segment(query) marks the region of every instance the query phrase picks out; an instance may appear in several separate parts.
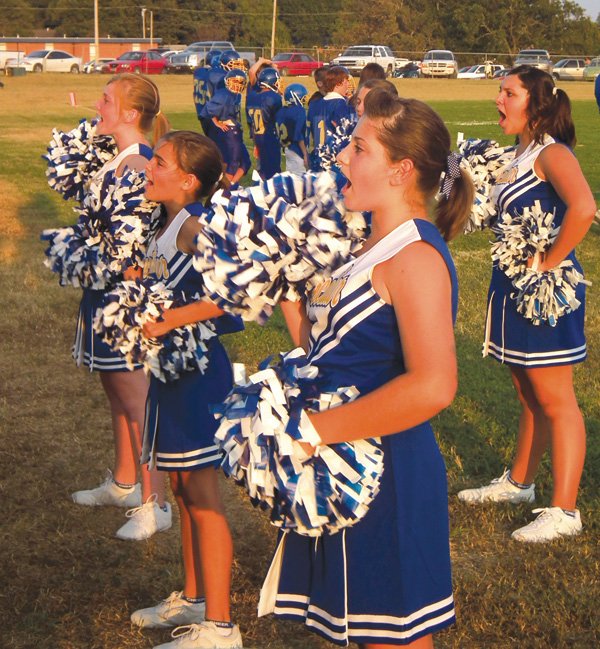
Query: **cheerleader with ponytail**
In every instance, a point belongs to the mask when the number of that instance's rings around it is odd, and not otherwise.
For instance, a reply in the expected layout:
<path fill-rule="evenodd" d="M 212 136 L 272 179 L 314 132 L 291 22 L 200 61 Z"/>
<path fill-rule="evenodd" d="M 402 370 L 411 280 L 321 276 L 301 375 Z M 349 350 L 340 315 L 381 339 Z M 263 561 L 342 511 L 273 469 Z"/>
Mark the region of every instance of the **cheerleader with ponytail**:
<path fill-rule="evenodd" d="M 554 486 L 551 506 L 533 510 L 539 516 L 532 522 L 512 533 L 514 539 L 526 542 L 546 542 L 559 537 L 579 534 L 582 526 L 576 500 L 585 457 L 585 428 L 573 387 L 573 366 L 586 358 L 584 327 L 585 281 L 574 251 L 591 226 L 596 208 L 594 198 L 574 155 L 575 133 L 569 98 L 547 73 L 528 66 L 518 66 L 503 81 L 496 102 L 502 131 L 517 138 L 516 154 L 497 176 L 492 195 L 499 216 L 493 229 L 497 237 L 491 251 L 494 262 L 488 298 L 488 308 L 483 353 L 509 366 L 521 408 L 516 455 L 511 468 L 488 485 L 459 492 L 459 498 L 472 504 L 487 501 L 534 502 L 535 496 L 534 477 L 545 450 L 551 449 Z"/>
<path fill-rule="evenodd" d="M 218 307 L 201 299 L 203 295 L 202 275 L 194 269 L 192 262 L 196 239 L 201 227 L 199 220 L 214 193 L 230 185 L 222 170 L 222 158 L 216 145 L 207 137 L 187 130 L 167 133 L 155 146 L 154 156 L 147 166 L 146 198 L 160 204 L 160 228 L 150 243 L 143 266 L 143 282 L 149 287 L 158 282 L 171 293 L 172 305 L 155 321 L 144 324 L 144 335 L 166 349 L 176 334 L 202 320 L 204 333 L 198 336 L 197 357 L 203 358 L 197 367 L 181 369 L 179 376 L 166 380 L 151 376 L 145 423 L 143 461 L 169 474 L 172 489 L 180 511 L 182 552 L 185 580 L 183 587 L 155 606 L 134 612 L 131 621 L 144 628 L 184 627 L 173 632 L 173 641 L 159 646 L 163 649 L 206 647 L 242 649 L 239 628 L 231 623 L 229 598 L 232 558 L 232 542 L 219 491 L 217 470 L 223 456 L 213 441 L 217 423 L 208 406 L 222 402 L 233 384 L 232 368 L 218 335 L 241 330 L 243 326 L 237 317 L 224 314 Z"/>

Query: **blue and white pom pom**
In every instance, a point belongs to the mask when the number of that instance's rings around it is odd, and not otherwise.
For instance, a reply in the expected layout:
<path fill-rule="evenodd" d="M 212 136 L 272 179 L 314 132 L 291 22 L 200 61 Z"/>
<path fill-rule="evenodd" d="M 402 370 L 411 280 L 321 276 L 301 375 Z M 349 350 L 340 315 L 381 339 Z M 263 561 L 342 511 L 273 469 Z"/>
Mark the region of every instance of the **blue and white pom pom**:
<path fill-rule="evenodd" d="M 522 275 L 516 276 L 512 283 L 516 290 L 511 296 L 517 302 L 517 311 L 535 325 L 546 324 L 554 327 L 561 316 L 576 310 L 581 304 L 576 295 L 576 289 L 579 284 L 592 285 L 574 266 L 571 260 L 565 260 L 557 266 L 547 271 L 539 271 L 534 268 L 525 269 Z"/>
<path fill-rule="evenodd" d="M 203 275 L 205 288 L 210 299 L 223 309 L 242 316 L 246 320 L 266 321 L 280 298 L 299 300 L 332 269 L 343 264 L 366 237 L 367 224 L 364 214 L 346 211 L 337 190 L 333 174 L 322 172 L 297 176 L 288 173 L 278 174 L 254 187 L 240 189 L 228 194 L 219 191 L 212 199 L 212 210 L 201 218 L 203 229 L 197 240 L 198 250 L 193 264 Z"/>
<path fill-rule="evenodd" d="M 44 264 L 54 272 L 58 274 L 60 285 L 89 288 L 104 287 L 109 270 L 104 259 L 100 254 L 100 248 L 99 243 L 101 239 L 97 221 L 90 221 L 87 223 L 79 222 L 73 226 L 44 230 L 41 235 L 42 240 L 48 242 L 48 246 L 45 251 L 46 257 Z"/>
<path fill-rule="evenodd" d="M 357 123 L 357 119 L 355 115 L 351 118 L 342 118 L 333 131 L 328 130 L 326 136 L 324 144 L 315 148 L 313 155 L 319 162 L 322 169 L 327 171 L 336 169 L 338 167 L 337 162 L 337 156 L 350 142 Z"/>
<path fill-rule="evenodd" d="M 48 146 L 46 155 L 42 156 L 48 163 L 46 174 L 49 186 L 62 195 L 66 199 L 74 198 L 80 202 L 85 195 L 90 178 L 118 153 L 116 144 L 111 136 L 95 136 L 96 127 L 95 122 L 90 123 L 83 119 L 76 128 L 66 133 L 57 129 L 53 129 L 52 138 Z"/>
<path fill-rule="evenodd" d="M 516 301 L 517 311 L 535 325 L 546 324 L 554 327 L 560 317 L 577 309 L 581 304 L 576 295 L 576 290 L 579 283 L 591 285 L 574 266 L 571 260 L 566 259 L 557 266 L 547 271 L 538 271 L 536 261 L 553 243 L 559 231 L 554 225 L 554 212 L 544 212 L 537 200 L 531 208 L 525 208 L 521 214 L 513 215 L 504 213 L 492 228 L 498 239 L 492 244 L 492 258 L 511 280 L 515 290 L 510 297 Z M 530 257 L 534 259 L 533 267 L 527 268 L 527 261 Z"/>
<path fill-rule="evenodd" d="M 144 257 L 147 242 L 159 222 L 160 213 L 155 204 L 146 200 L 144 196 L 145 175 L 128 169 L 121 177 L 108 173 L 101 187 L 90 187 L 80 207 L 74 209 L 80 214 L 77 224 L 68 227 L 44 230 L 40 238 L 49 243 L 46 253 L 45 265 L 58 274 L 60 284 L 100 290 L 110 287 L 126 268 L 141 263 Z"/>
<path fill-rule="evenodd" d="M 106 295 L 104 308 L 98 310 L 95 316 L 93 325 L 94 329 L 112 349 L 124 355 L 128 368 L 133 369 L 142 365 L 145 371 L 164 382 L 176 380 L 184 373 L 190 371 L 205 372 L 209 363 L 207 341 L 216 336 L 215 326 L 210 321 L 191 324 L 174 329 L 158 339 L 148 338 L 143 333 L 143 324 L 160 320 L 165 310 L 186 303 L 175 298 L 172 291 L 168 289 L 161 283 L 150 285 L 139 280 L 128 280 L 121 283 L 113 290 Z"/>
<path fill-rule="evenodd" d="M 492 200 L 492 188 L 503 169 L 514 159 L 515 146 L 503 147 L 493 140 L 470 139 L 464 140 L 463 133 L 458 133 L 458 152 L 462 159 L 460 164 L 461 168 L 469 173 L 473 181 L 475 192 L 473 207 L 465 228 L 465 233 L 481 230 L 491 226 L 497 217 L 497 212 L 495 204 Z"/>
<path fill-rule="evenodd" d="M 213 407 L 221 423 L 214 439 L 226 455 L 221 465 L 225 473 L 245 488 L 255 506 L 271 509 L 271 521 L 275 526 L 309 536 L 334 533 L 359 521 L 366 513 L 378 490 L 383 467 L 383 453 L 378 440 L 369 439 L 318 447 L 314 455 L 308 457 L 300 443 L 316 444 L 320 441 L 306 413 L 333 408 L 356 398 L 359 394 L 355 388 L 341 388 L 333 393 L 321 394 L 315 382 L 317 369 L 309 365 L 303 350 L 297 349 L 287 354 L 281 354 L 277 363 L 270 364 L 269 359 L 260 366 L 260 371 L 245 380 L 239 381 L 223 404 Z"/>
<path fill-rule="evenodd" d="M 523 274 L 527 267 L 528 259 L 542 253 L 551 246 L 558 233 L 559 229 L 554 227 L 555 212 L 545 212 L 537 200 L 531 207 L 525 207 L 521 213 L 515 214 L 504 212 L 492 227 L 492 232 L 497 236 L 491 247 L 492 259 L 510 279 Z"/>

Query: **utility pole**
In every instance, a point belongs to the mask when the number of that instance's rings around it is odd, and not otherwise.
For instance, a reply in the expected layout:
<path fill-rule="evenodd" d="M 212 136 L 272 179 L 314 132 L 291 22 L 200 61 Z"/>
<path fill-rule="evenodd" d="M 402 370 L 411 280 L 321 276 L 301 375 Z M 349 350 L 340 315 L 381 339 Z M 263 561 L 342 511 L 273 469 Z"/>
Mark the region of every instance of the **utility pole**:
<path fill-rule="evenodd" d="M 150 10 L 150 49 L 154 48 L 153 47 L 153 12 L 154 11 Z"/>
<path fill-rule="evenodd" d="M 146 32 L 145 15 L 147 10 L 146 7 L 142 7 L 141 9 L 142 23 L 142 38 L 146 38 Z"/>
<path fill-rule="evenodd" d="M 95 51 L 95 55 L 94 60 L 96 65 L 98 64 L 99 56 L 99 19 L 98 0 L 94 0 L 94 33 Z"/>
<path fill-rule="evenodd" d="M 273 0 L 273 13 L 272 24 L 271 47 L 271 60 L 274 56 L 275 46 L 276 20 L 277 8 L 277 0 Z"/>

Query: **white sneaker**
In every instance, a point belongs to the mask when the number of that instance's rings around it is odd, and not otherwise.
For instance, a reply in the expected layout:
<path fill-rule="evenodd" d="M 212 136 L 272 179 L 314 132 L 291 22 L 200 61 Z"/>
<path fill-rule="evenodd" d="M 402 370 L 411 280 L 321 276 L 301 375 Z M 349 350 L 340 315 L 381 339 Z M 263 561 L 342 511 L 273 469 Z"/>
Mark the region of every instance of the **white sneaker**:
<path fill-rule="evenodd" d="M 558 507 L 533 509 L 533 514 L 539 514 L 536 519 L 527 525 L 513 532 L 511 537 L 518 541 L 529 542 L 547 542 L 565 536 L 578 535 L 582 529 L 582 525 L 579 510 L 575 510 L 575 516 L 571 516 L 564 512 L 562 508 Z"/>
<path fill-rule="evenodd" d="M 166 530 L 170 528 L 172 524 L 172 513 L 170 504 L 165 502 L 166 511 L 161 508 L 156 502 L 156 495 L 152 494 L 144 504 L 139 507 L 127 511 L 126 515 L 129 519 L 116 533 L 117 538 L 125 540 L 143 540 L 149 538 L 157 532 Z"/>
<path fill-rule="evenodd" d="M 187 626 L 178 627 L 171 634 L 174 640 L 154 647 L 154 649 L 243 649 L 241 634 L 237 625 L 232 626 L 227 635 L 221 634 L 225 629 L 219 628 L 214 622 L 206 621 L 199 624 L 194 624 Z"/>
<path fill-rule="evenodd" d="M 191 603 L 183 598 L 183 591 L 175 591 L 157 605 L 153 607 L 137 610 L 131 616 L 131 621 L 135 624 L 142 628 L 162 628 L 175 627 L 181 625 L 188 625 L 204 621 L 205 617 L 205 603 Z"/>
<path fill-rule="evenodd" d="M 99 486 L 93 489 L 77 491 L 72 494 L 73 501 L 77 504 L 88 506 L 95 506 L 108 505 L 128 508 L 141 506 L 141 487 L 139 483 L 129 488 L 123 488 L 115 484 L 112 473 L 109 469 L 105 481 Z"/>
<path fill-rule="evenodd" d="M 492 480 L 490 484 L 477 488 L 462 490 L 457 495 L 460 500 L 469 503 L 482 503 L 487 501 L 516 503 L 523 502 L 533 502 L 535 499 L 535 484 L 533 483 L 526 488 L 519 488 L 512 484 L 508 479 L 510 471 L 506 470 L 501 477 Z"/>

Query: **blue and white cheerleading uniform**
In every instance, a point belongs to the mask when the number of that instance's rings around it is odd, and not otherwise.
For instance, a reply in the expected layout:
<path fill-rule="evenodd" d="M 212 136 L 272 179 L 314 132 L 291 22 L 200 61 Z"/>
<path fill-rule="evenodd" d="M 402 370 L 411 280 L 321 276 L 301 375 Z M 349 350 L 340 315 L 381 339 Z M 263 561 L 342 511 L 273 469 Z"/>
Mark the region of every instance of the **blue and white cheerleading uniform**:
<path fill-rule="evenodd" d="M 280 535 L 276 556 L 282 560 L 274 610 L 275 615 L 304 622 L 309 629 L 344 647 L 350 642 L 404 644 L 453 624 L 455 618 L 451 580 L 446 470 L 430 424 L 426 422 L 410 429 L 383 437 L 384 467 L 379 491 L 364 518 L 354 525 L 334 534 L 313 538 L 289 532 Z M 355 385 L 363 396 L 405 372 L 402 347 L 394 309 L 380 298 L 371 282 L 374 268 L 414 242 L 425 241 L 434 247 L 445 260 L 452 283 L 452 308 L 455 315 L 457 302 L 456 272 L 447 247 L 434 225 L 424 220 L 411 220 L 399 226 L 367 252 L 342 267 L 312 293 L 307 302 L 307 312 L 312 324 L 308 358 L 319 370 L 318 382 L 322 391 L 331 391 L 343 386 Z"/>
<path fill-rule="evenodd" d="M 149 462 L 159 469 L 174 471 L 190 471 L 218 465 L 223 457 L 214 442 L 214 434 L 219 424 L 209 410 L 209 405 L 223 401 L 233 384 L 232 369 L 226 351 L 216 335 L 207 341 L 209 362 L 206 371 L 184 371 L 177 380 L 164 382 L 151 375 L 146 407 L 146 413 L 142 455 L 142 463 Z M 192 266 L 192 255 L 181 252 L 177 247 L 177 237 L 182 226 L 188 218 L 197 218 L 205 208 L 199 203 L 194 203 L 181 210 L 166 230 L 150 242 L 144 264 L 144 277 L 164 283 L 177 297 L 189 302 L 200 300 L 203 295 L 202 275 Z M 218 335 L 243 330 L 243 325 L 239 317 L 224 315 L 213 320 Z"/>
<path fill-rule="evenodd" d="M 129 370 L 124 357 L 120 352 L 114 351 L 94 331 L 92 325 L 97 309 L 103 307 L 105 294 L 113 288 L 115 284 L 121 280 L 122 276 L 115 276 L 113 285 L 100 290 L 84 288 L 78 315 L 75 340 L 72 353 L 78 366 L 82 364 L 92 371 L 120 372 Z M 135 143 L 123 150 L 114 158 L 103 166 L 101 170 L 91 179 L 90 183 L 99 186 L 106 182 L 111 182 L 109 172 L 115 172 L 126 157 L 133 155 L 140 155 L 150 160 L 153 154 L 151 147 L 140 143 Z"/>
<path fill-rule="evenodd" d="M 505 364 L 532 367 L 544 367 L 573 364 L 584 361 L 587 352 L 584 331 L 585 303 L 585 286 L 582 282 L 577 286 L 576 295 L 581 304 L 575 311 L 561 316 L 554 327 L 546 323 L 534 325 L 517 311 L 516 301 L 510 296 L 515 290 L 512 280 L 494 263 L 488 295 L 488 307 L 483 355 L 489 355 Z M 534 165 L 537 158 L 546 146 L 556 141 L 546 134 L 541 144 L 533 143 L 507 166 L 499 176 L 492 194 L 497 204 L 499 214 L 506 213 L 515 215 L 523 212 L 523 208 L 532 206 L 537 200 L 544 212 L 556 211 L 552 228 L 560 228 L 567 207 L 558 195 L 550 182 L 540 179 L 535 172 Z M 582 270 L 573 250 L 567 257 L 582 274 Z"/>

